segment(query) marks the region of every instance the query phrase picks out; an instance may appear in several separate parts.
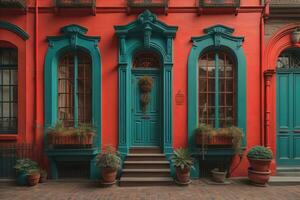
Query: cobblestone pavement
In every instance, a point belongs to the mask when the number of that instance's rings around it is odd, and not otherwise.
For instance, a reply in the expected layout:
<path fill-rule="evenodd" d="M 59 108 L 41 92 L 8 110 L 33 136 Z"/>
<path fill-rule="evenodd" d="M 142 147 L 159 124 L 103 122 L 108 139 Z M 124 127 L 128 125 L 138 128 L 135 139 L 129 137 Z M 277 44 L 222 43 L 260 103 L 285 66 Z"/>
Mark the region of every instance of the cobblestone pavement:
<path fill-rule="evenodd" d="M 190 185 L 186 187 L 172 186 L 150 187 L 121 187 L 115 186 L 108 188 L 100 187 L 98 183 L 94 183 L 74 180 L 72 181 L 51 181 L 32 187 L 23 187 L 15 186 L 14 184 L 1 182 L 0 185 L 0 199 L 7 200 L 51 200 L 131 200 L 203 200 L 201 199 L 208 200 L 300 200 L 300 186 L 279 186 L 257 187 L 249 185 L 244 181 L 235 181 L 229 185 L 209 185 L 200 180 L 195 181 Z"/>

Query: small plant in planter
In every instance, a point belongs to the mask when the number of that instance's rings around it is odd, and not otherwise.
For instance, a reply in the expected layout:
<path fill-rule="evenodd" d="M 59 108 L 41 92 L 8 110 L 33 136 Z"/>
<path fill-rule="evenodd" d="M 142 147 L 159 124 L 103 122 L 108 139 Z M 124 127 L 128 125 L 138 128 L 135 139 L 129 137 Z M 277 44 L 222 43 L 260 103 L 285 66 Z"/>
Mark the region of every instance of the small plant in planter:
<path fill-rule="evenodd" d="M 271 161 L 273 158 L 273 154 L 271 150 L 265 147 L 261 146 L 255 146 L 250 149 L 247 154 L 247 157 L 250 164 L 250 166 L 248 169 L 248 178 L 250 179 L 251 183 L 257 186 L 265 186 L 269 179 L 271 171 L 270 169 L 270 165 Z"/>
<path fill-rule="evenodd" d="M 29 187 L 30 186 L 34 186 L 38 184 L 40 179 L 40 172 L 38 168 L 36 169 L 30 169 L 27 173 L 27 178 Z"/>
<path fill-rule="evenodd" d="M 26 158 L 27 159 L 19 159 L 16 161 L 16 165 L 14 167 L 16 171 L 17 175 L 17 176 L 16 180 L 18 185 L 22 185 L 23 186 L 28 184 L 27 177 L 28 172 L 32 170 L 38 170 L 39 168 L 38 163 L 30 159 Z"/>
<path fill-rule="evenodd" d="M 93 139 L 95 135 L 95 131 L 93 127 L 89 124 L 80 124 L 78 128 L 70 127 L 64 127 L 62 122 L 58 121 L 55 126 L 48 129 L 48 143 L 49 145 L 54 147 L 55 148 L 87 148 L 91 147 L 93 143 Z"/>
<path fill-rule="evenodd" d="M 271 160 L 273 159 L 273 154 L 271 150 L 265 147 L 261 146 L 256 146 L 254 147 L 253 147 L 248 151 L 247 156 L 249 162 L 252 169 L 258 171 L 268 171 L 270 167 Z"/>
<path fill-rule="evenodd" d="M 109 146 L 107 146 L 105 150 L 100 154 L 97 157 L 97 165 L 100 169 L 101 167 L 102 179 L 102 184 L 107 185 L 111 185 L 115 183 L 117 172 L 121 167 L 121 165 L 122 161 L 117 151 L 114 150 L 113 147 Z"/>
<path fill-rule="evenodd" d="M 176 182 L 181 185 L 186 185 L 190 183 L 190 170 L 193 166 L 193 161 L 188 151 L 188 149 L 180 148 L 179 148 L 174 151 L 174 154 L 172 158 L 172 161 L 176 169 Z"/>
<path fill-rule="evenodd" d="M 47 178 L 47 171 L 43 169 L 41 169 L 40 172 L 40 178 L 39 183 L 43 183 L 46 182 Z"/>

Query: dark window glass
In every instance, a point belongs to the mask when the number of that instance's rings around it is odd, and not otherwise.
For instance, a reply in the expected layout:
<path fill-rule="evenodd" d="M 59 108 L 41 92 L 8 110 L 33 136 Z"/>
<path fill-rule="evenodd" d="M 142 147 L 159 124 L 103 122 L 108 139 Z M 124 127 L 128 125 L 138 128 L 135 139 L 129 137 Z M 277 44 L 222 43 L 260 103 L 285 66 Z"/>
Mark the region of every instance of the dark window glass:
<path fill-rule="evenodd" d="M 220 51 L 214 52 L 211 51 L 204 54 L 200 57 L 198 62 L 199 72 L 198 80 L 199 104 L 199 123 L 205 123 L 214 127 L 218 128 L 231 126 L 236 124 L 236 77 L 235 66 L 233 60 L 229 55 L 224 52 Z"/>
<path fill-rule="evenodd" d="M 143 51 L 135 54 L 133 58 L 133 68 L 160 68 L 161 66 L 160 56 L 154 52 Z"/>
<path fill-rule="evenodd" d="M 5 133 L 17 133 L 17 127 L 18 105 L 18 56 L 17 49 L 13 48 L 0 48 L 0 132 Z"/>
<path fill-rule="evenodd" d="M 293 49 L 289 49 L 289 50 L 284 51 L 279 57 L 277 61 L 277 68 L 282 69 L 296 69 L 294 68 L 300 69 L 300 50 Z"/>
<path fill-rule="evenodd" d="M 64 125 L 68 127 L 75 126 L 75 122 L 78 124 L 87 123 L 91 123 L 91 106 L 92 102 L 91 99 L 92 95 L 91 74 L 91 61 L 89 56 L 80 52 L 81 53 L 75 53 L 66 54 L 60 61 L 58 69 L 58 115 L 60 120 L 63 121 Z"/>

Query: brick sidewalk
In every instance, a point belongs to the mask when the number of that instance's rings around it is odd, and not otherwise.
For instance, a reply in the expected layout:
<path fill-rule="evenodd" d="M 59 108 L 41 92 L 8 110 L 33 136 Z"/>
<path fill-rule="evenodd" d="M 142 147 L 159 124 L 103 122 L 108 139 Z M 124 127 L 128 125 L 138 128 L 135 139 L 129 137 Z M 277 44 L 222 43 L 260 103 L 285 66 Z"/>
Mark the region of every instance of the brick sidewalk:
<path fill-rule="evenodd" d="M 95 183 L 73 180 L 73 182 L 52 181 L 32 187 L 21 187 L 15 186 L 10 183 L 0 183 L 0 199 L 11 200 L 63 200 L 144 200 L 200 200 L 204 199 L 211 200 L 288 200 L 300 200 L 300 186 L 279 186 L 257 187 L 251 186 L 242 181 L 234 182 L 229 185 L 209 185 L 200 181 L 195 181 L 188 187 L 171 186 L 153 187 L 122 187 L 114 186 L 110 188 L 103 188 Z"/>

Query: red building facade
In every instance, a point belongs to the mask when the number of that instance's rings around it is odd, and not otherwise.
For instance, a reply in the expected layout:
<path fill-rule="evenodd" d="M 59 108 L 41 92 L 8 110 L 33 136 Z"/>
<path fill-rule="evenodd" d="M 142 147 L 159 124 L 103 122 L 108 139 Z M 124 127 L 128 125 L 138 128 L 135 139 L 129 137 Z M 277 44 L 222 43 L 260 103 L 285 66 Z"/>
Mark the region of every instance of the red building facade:
<path fill-rule="evenodd" d="M 129 1 L 117 0 L 106 1 L 98 0 L 85 5 L 76 4 L 72 1 L 32 0 L 23 8 L 2 8 L 0 19 L 0 49 L 16 49 L 9 53 L 11 62 L 15 66 L 9 73 L 12 77 L 17 64 L 17 82 L 12 80 L 6 84 L 18 89 L 13 91 L 7 102 L 2 99 L 3 108 L 8 106 L 16 111 L 8 110 L 2 117 L 3 126 L 0 135 L 0 142 L 33 143 L 41 155 L 41 162 L 46 166 L 56 159 L 56 153 L 45 151 L 45 130 L 61 118 L 68 119 L 79 122 L 92 122 L 97 129 L 96 152 L 87 155 L 96 155 L 104 146 L 111 144 L 126 154 L 131 146 L 159 146 L 166 155 L 171 155 L 174 148 L 187 147 L 194 152 L 193 131 L 201 120 L 218 127 L 235 124 L 244 130 L 243 146 L 245 150 L 241 160 L 237 155 L 232 164 L 232 176 L 246 176 L 248 164 L 245 154 L 246 150 L 255 145 L 264 145 L 270 147 L 276 155 L 276 82 L 273 73 L 280 53 L 291 46 L 298 48 L 299 44 L 291 44 L 290 33 L 300 25 L 294 21 L 287 26 L 281 28 L 271 36 L 265 36 L 265 23 L 270 10 L 269 2 L 261 2 L 257 0 L 226 1 L 214 4 L 209 1 L 183 0 L 170 0 L 152 7 L 145 3 L 137 7 Z M 160 73 L 149 70 L 144 73 L 154 78 L 154 99 L 158 98 L 159 104 L 151 105 L 153 121 L 152 125 L 142 124 L 136 125 L 130 123 L 141 116 L 132 108 L 135 94 L 134 90 L 133 77 L 140 77 L 139 69 L 130 70 L 135 66 L 131 58 L 142 58 L 143 51 L 156 68 L 162 68 Z M 210 79 L 204 76 L 203 81 L 211 88 L 201 95 L 201 78 L 193 75 L 197 74 L 201 77 L 201 72 L 193 69 L 203 62 L 217 63 L 227 71 L 225 75 L 214 73 L 212 80 L 225 80 L 224 83 L 216 82 L 212 84 L 208 83 Z M 67 64 L 77 66 L 75 71 L 64 72 L 64 76 L 59 77 L 53 69 L 59 66 L 63 69 Z M 63 81 L 74 77 L 78 82 L 72 90 Z M 71 101 L 65 97 L 57 101 L 57 95 L 67 93 L 71 99 L 76 94 L 83 97 L 76 97 Z M 200 109 L 212 109 L 213 115 L 202 117 Z M 154 136 L 146 132 L 154 127 L 159 132 Z M 225 91 L 218 91 L 217 84 L 225 84 Z M 88 74 L 84 79 L 84 88 L 79 81 L 82 74 Z M 201 170 L 197 168 L 194 177 L 201 177 Z M 209 96 L 210 91 L 213 95 L 217 91 L 219 99 Z M 133 134 L 138 128 L 142 130 L 143 134 Z M 152 55 L 146 50 L 152 48 L 156 52 Z M 83 66 L 91 66 L 91 72 Z M 91 104 L 83 103 L 86 98 Z M 65 111 L 71 106 L 73 111 Z M 4 124 L 5 120 L 10 122 L 10 125 Z M 277 168 L 274 160 L 273 169 Z M 208 67 L 205 73 L 210 74 Z M 134 61 L 139 65 L 139 59 Z M 126 78 L 133 79 L 126 82 Z M 130 113 L 137 113 L 133 117 Z"/>

